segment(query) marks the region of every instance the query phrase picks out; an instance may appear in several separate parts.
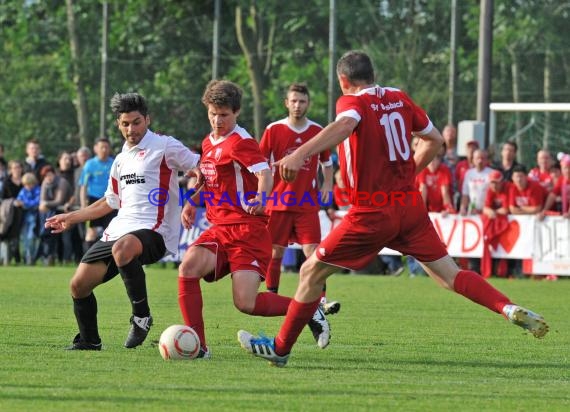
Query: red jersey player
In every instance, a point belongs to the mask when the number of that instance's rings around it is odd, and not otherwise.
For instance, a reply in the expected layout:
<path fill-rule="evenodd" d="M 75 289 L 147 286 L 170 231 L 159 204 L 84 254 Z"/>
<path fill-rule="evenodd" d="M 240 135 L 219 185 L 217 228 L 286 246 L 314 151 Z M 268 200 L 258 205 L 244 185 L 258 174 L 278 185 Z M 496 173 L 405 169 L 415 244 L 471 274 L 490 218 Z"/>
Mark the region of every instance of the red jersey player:
<path fill-rule="evenodd" d="M 320 222 L 318 214 L 320 206 L 328 203 L 332 188 L 333 169 L 329 149 L 307 159 L 294 182 L 287 182 L 281 179 L 278 173 L 274 173 L 274 185 L 272 194 L 267 203 L 267 212 L 270 214 L 268 228 L 272 238 L 272 257 L 266 277 L 266 289 L 277 294 L 281 273 L 281 264 L 285 249 L 291 241 L 301 245 L 305 256 L 312 254 L 321 239 Z M 310 102 L 309 90 L 306 85 L 296 83 L 289 86 L 284 104 L 288 110 L 288 117 L 269 124 L 265 130 L 260 143 L 260 148 L 263 155 L 272 162 L 276 161 L 291 153 L 318 133 L 323 127 L 306 117 Z M 324 289 L 321 303 L 325 314 L 336 314 L 340 308 L 340 303 L 335 301 L 327 302 Z M 320 193 L 317 170 L 319 162 L 322 169 L 324 180 Z"/>
<path fill-rule="evenodd" d="M 280 316 L 286 314 L 291 298 L 268 292 L 258 293 L 260 281 L 266 273 L 271 254 L 271 239 L 266 228 L 267 218 L 264 212 L 264 198 L 271 190 L 273 183 L 270 169 L 256 142 L 246 130 L 237 125 L 237 118 L 240 113 L 242 90 L 232 82 L 214 80 L 207 85 L 202 100 L 207 109 L 212 132 L 202 142 L 203 155 L 200 166 L 200 171 L 205 193 L 206 216 L 212 226 L 199 237 L 187 250 L 179 267 L 179 305 L 186 325 L 190 326 L 197 332 L 201 342 L 200 358 L 210 358 L 210 353 L 207 346 L 202 310 L 203 303 L 199 280 L 203 278 L 208 282 L 216 281 L 231 273 L 234 306 L 244 313 L 260 316 Z M 327 346 L 329 337 L 329 327 L 320 308 L 317 308 L 311 328 L 319 347 Z M 182 212 L 182 222 L 187 228 L 191 225 L 195 211 L 193 204 L 188 202 Z"/>
<path fill-rule="evenodd" d="M 416 171 L 422 170 L 434 157 L 443 143 L 443 138 L 422 109 L 415 104 L 405 93 L 397 89 L 374 85 L 374 71 L 369 57 L 361 51 L 350 51 L 341 57 L 337 64 L 337 75 L 343 95 L 337 100 L 337 119 L 310 141 L 279 162 L 280 172 L 285 180 L 291 180 L 304 163 L 304 159 L 338 143 L 341 170 L 350 193 L 352 206 L 343 220 L 321 243 L 301 268 L 300 282 L 278 335 L 273 339 L 255 336 L 243 330 L 238 332 L 238 339 L 242 347 L 253 355 L 266 359 L 275 366 L 285 366 L 295 341 L 319 304 L 320 291 L 326 279 L 340 267 L 357 268 L 365 266 L 385 246 L 416 257 L 431 277 L 444 287 L 454 291 L 500 314 L 540 338 L 548 332 L 548 326 L 542 317 L 513 303 L 475 272 L 459 269 L 453 259 L 448 255 L 429 218 L 423 202 L 413 195 L 403 195 L 409 192 L 417 193 L 413 185 Z M 422 139 L 414 155 L 411 151 L 410 144 L 413 133 Z M 379 193 L 387 194 L 388 202 L 375 202 Z"/>

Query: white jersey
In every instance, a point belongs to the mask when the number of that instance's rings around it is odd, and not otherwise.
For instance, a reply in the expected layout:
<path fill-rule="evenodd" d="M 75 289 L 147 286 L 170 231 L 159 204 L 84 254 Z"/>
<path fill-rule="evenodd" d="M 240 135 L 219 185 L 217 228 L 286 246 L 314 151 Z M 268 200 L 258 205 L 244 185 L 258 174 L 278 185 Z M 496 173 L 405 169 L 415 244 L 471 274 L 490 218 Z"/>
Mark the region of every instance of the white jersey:
<path fill-rule="evenodd" d="M 479 172 L 475 167 L 468 169 L 464 176 L 462 191 L 462 195 L 468 196 L 469 198 L 470 205 L 479 211 L 483 211 L 487 191 L 489 184 L 488 176 L 494 170 L 487 166 Z"/>
<path fill-rule="evenodd" d="M 163 237 L 167 251 L 172 254 L 177 254 L 180 231 L 180 221 L 181 209 L 179 197 L 178 171 L 187 171 L 197 166 L 200 156 L 192 152 L 179 141 L 171 136 L 163 136 L 148 130 L 137 146 L 130 147 L 125 143 L 120 154 L 116 157 L 112 165 L 108 186 L 105 195 L 107 203 L 114 209 L 118 209 L 118 213 L 105 230 L 101 239 L 103 241 L 113 241 L 128 233 L 141 229 L 149 229 L 157 232 Z"/>

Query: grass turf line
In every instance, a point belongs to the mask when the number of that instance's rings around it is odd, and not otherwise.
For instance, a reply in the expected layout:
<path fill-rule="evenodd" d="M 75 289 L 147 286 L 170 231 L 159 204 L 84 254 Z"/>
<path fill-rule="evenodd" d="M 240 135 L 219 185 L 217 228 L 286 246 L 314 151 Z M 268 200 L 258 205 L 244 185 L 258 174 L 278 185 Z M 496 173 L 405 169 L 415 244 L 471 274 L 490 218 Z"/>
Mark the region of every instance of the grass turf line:
<path fill-rule="evenodd" d="M 155 411 L 159 408 L 168 410 L 249 411 L 277 410 L 293 411 L 428 410 L 561 411 L 570 409 L 569 312 L 570 279 L 556 282 L 493 279 L 492 283 L 517 302 L 544 315 L 552 328 L 544 340 L 537 340 L 493 313 L 437 286 L 427 278 L 390 277 L 355 275 L 334 275 L 328 282 L 328 296 L 342 302 L 342 312 L 329 318 L 332 326 L 332 344 L 325 350 L 318 350 L 308 330 L 303 332 L 285 369 L 272 368 L 241 350 L 234 336 L 239 328 L 275 335 L 283 318 L 252 317 L 240 313 L 233 307 L 229 277 L 215 284 L 202 284 L 208 342 L 214 357 L 209 361 L 165 362 L 151 344 L 169 324 L 182 323 L 177 304 L 177 275 L 176 270 L 147 267 L 149 298 L 155 323 L 145 345 L 131 351 L 122 347 L 129 328 L 130 307 L 120 277 L 96 289 L 99 306 L 99 324 L 104 347 L 102 352 L 71 352 L 62 350 L 77 332 L 67 285 L 74 268 L 3 267 L 0 277 L 0 411 L 119 410 Z M 297 275 L 285 273 L 282 277 L 282 293 L 292 295 L 297 283 Z"/>

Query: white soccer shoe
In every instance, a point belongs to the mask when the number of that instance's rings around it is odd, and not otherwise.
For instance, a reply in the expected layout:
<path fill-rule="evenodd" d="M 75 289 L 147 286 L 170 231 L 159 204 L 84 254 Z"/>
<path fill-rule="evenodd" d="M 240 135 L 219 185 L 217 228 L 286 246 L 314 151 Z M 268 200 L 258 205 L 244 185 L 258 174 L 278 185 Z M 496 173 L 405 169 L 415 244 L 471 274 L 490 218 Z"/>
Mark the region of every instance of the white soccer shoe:
<path fill-rule="evenodd" d="M 512 304 L 510 305 L 506 305 L 503 309 L 504 316 L 512 323 L 530 332 L 535 338 L 542 338 L 549 332 L 549 327 L 542 316 L 520 306 Z"/>
<path fill-rule="evenodd" d="M 308 325 L 319 348 L 324 349 L 327 347 L 330 341 L 331 331 L 330 326 L 321 307 L 319 306 L 313 316 Z"/>
<path fill-rule="evenodd" d="M 274 344 L 274 340 L 265 336 L 255 336 L 244 330 L 240 330 L 237 334 L 238 341 L 240 342 L 241 347 L 253 355 L 269 361 L 270 364 L 277 367 L 284 367 L 288 361 L 289 355 L 280 356 L 275 353 Z"/>

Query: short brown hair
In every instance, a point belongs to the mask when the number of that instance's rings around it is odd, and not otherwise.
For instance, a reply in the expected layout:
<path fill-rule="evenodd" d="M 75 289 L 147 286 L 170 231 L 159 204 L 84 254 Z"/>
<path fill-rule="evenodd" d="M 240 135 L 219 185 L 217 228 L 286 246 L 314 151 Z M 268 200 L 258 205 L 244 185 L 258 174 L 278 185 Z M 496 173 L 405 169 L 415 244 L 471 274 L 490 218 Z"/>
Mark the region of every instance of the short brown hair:
<path fill-rule="evenodd" d="M 291 92 L 295 92 L 303 94 L 310 98 L 310 95 L 308 87 L 305 83 L 293 83 L 288 87 L 287 92 L 287 97 Z"/>
<path fill-rule="evenodd" d="M 212 80 L 207 85 L 202 98 L 202 102 L 207 108 L 209 104 L 219 107 L 230 107 L 235 114 L 241 107 L 242 90 L 239 86 L 232 82 L 224 80 Z"/>

